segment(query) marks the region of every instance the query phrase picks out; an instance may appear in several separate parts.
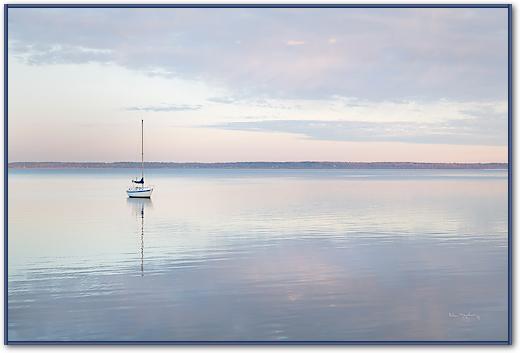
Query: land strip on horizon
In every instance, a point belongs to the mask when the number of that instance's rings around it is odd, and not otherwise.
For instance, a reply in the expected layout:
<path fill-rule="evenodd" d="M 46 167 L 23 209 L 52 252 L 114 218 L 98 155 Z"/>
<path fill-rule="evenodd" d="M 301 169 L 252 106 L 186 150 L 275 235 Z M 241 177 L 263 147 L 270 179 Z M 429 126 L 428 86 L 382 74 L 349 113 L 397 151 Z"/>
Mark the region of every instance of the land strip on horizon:
<path fill-rule="evenodd" d="M 212 162 L 208 163 L 198 162 L 144 162 L 145 168 L 155 169 L 164 168 L 210 168 L 233 169 L 508 169 L 508 163 L 438 163 L 416 162 L 332 162 L 303 161 L 299 162 Z M 17 169 L 56 169 L 79 168 L 140 168 L 141 162 L 12 162 L 8 164 L 8 168 Z"/>

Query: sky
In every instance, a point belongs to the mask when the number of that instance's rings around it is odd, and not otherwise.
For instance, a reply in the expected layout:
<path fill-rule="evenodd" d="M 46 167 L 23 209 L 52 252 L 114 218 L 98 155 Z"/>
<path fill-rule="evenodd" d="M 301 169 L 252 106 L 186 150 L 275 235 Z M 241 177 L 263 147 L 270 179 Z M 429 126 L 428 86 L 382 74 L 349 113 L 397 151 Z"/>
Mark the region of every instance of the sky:
<path fill-rule="evenodd" d="M 145 123 L 145 157 L 147 161 L 208 162 L 243 161 L 394 161 L 436 162 L 507 162 L 507 60 L 507 9 L 338 9 L 45 9 L 9 8 L 8 13 L 8 161 L 134 161 L 140 158 L 140 119 Z"/>

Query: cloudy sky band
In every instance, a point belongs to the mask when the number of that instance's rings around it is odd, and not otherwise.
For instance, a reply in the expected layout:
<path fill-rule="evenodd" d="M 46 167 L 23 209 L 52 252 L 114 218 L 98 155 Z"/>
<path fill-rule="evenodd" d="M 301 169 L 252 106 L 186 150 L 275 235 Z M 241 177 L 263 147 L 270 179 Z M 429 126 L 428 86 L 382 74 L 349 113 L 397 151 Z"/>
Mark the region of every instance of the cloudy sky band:
<path fill-rule="evenodd" d="M 303 143 L 316 148 L 322 140 L 323 154 L 315 155 L 317 159 L 330 160 L 329 141 L 342 150 L 342 142 L 370 143 L 379 142 L 448 146 L 465 145 L 468 149 L 446 157 L 464 161 L 479 159 L 473 146 L 491 147 L 485 157 L 502 161 L 507 159 L 507 9 L 498 8 L 426 9 L 23 9 L 9 9 L 9 68 L 10 142 L 10 160 L 73 160 L 80 157 L 95 160 L 132 160 L 137 156 L 116 152 L 134 144 L 135 122 L 144 117 L 151 131 L 160 134 L 156 141 L 166 140 L 168 135 L 177 136 L 179 129 L 196 137 L 192 142 L 182 139 L 182 150 L 199 149 L 201 136 L 207 149 L 205 159 L 217 161 L 237 158 L 227 151 L 246 136 L 254 135 L 258 150 L 283 135 L 294 151 L 290 159 L 305 161 L 308 148 L 296 149 Z M 51 131 L 59 126 L 69 135 L 78 135 L 77 126 L 98 123 L 108 131 L 98 133 L 115 136 L 116 151 L 85 156 L 69 145 L 66 137 L 55 136 Z M 180 156 L 169 147 L 151 142 L 149 148 L 152 158 L 171 160 Z M 396 146 L 394 159 L 438 160 L 439 149 L 421 150 L 421 154 L 404 156 Z M 50 139 L 66 148 L 44 150 Z M 362 151 L 372 149 L 367 145 L 356 158 L 374 158 L 374 154 L 364 155 Z M 31 126 L 39 126 L 38 134 L 26 130 Z M 221 141 L 219 131 L 232 138 Z"/>

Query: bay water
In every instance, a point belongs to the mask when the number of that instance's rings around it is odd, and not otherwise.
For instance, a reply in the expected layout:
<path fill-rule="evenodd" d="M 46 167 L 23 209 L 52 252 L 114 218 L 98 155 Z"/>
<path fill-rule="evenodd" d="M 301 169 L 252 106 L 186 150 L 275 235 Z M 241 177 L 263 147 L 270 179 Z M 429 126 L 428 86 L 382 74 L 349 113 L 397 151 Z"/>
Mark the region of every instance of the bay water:
<path fill-rule="evenodd" d="M 239 169 L 148 169 L 146 181 L 156 186 L 151 200 L 127 199 L 125 190 L 136 171 L 129 169 L 10 169 L 8 175 L 8 340 L 15 341 L 419 341 L 507 341 L 508 319 L 508 265 L 507 170 L 261 170 Z"/>

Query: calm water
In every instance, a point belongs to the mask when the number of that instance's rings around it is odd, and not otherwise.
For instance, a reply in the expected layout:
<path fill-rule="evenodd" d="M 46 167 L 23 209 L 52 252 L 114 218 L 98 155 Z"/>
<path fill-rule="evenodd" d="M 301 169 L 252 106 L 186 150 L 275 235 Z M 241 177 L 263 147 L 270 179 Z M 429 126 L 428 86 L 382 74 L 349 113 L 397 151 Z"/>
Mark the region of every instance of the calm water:
<path fill-rule="evenodd" d="M 133 170 L 9 170 L 8 340 L 403 340 L 507 340 L 507 171 L 335 170 L 282 171 L 226 170 L 149 170 L 147 180 L 156 186 L 152 201 L 128 200 L 124 191 Z"/>

